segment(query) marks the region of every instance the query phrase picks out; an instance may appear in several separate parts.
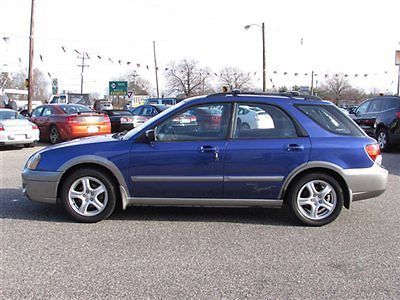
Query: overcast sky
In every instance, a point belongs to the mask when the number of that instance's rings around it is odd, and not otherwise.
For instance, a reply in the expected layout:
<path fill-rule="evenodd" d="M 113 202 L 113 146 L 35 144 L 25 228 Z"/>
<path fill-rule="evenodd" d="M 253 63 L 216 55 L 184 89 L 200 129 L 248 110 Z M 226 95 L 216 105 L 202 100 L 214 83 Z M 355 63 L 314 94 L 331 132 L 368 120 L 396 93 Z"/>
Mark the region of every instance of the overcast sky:
<path fill-rule="evenodd" d="M 85 71 L 85 92 L 106 93 L 109 79 L 136 68 L 138 73 L 155 85 L 152 41 L 156 41 L 158 62 L 161 76 L 166 65 L 172 60 L 187 58 L 198 60 L 201 66 L 207 66 L 217 73 L 223 66 L 236 66 L 246 72 L 257 72 L 253 82 L 261 87 L 262 48 L 260 28 L 254 27 L 245 31 L 243 27 L 248 24 L 266 22 L 266 60 L 268 76 L 276 86 L 309 85 L 310 79 L 309 73 L 313 70 L 318 74 L 319 83 L 323 82 L 323 74 L 348 73 L 351 84 L 366 90 L 377 89 L 384 92 L 395 92 L 397 85 L 397 69 L 394 64 L 395 49 L 400 49 L 400 1 L 349 1 L 310 1 L 300 0 L 296 1 L 216 0 L 191 1 L 187 0 L 131 0 L 35 0 L 36 21 L 35 26 L 35 66 L 59 80 L 60 88 L 78 91 L 80 86 L 79 62 L 74 49 L 88 52 L 91 59 L 87 61 L 88 67 Z M 0 37 L 10 37 L 5 41 L 0 39 L 0 70 L 14 71 L 20 67 L 26 68 L 28 60 L 28 43 L 31 0 L 0 0 Z M 127 61 L 133 62 L 128 67 Z"/>

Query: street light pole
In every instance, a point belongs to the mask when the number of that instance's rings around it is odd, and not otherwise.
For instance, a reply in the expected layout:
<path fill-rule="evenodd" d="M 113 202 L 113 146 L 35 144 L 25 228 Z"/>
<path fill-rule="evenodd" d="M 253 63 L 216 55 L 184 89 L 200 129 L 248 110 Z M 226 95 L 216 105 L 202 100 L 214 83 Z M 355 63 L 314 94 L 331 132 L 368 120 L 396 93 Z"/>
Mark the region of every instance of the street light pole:
<path fill-rule="evenodd" d="M 243 28 L 247 30 L 252 26 L 257 26 L 261 28 L 262 34 L 262 48 L 263 66 L 263 92 L 266 92 L 266 65 L 265 46 L 265 25 L 263 21 L 261 25 L 261 26 L 258 24 L 253 24 L 247 25 Z"/>
<path fill-rule="evenodd" d="M 32 103 L 34 78 L 33 77 L 33 69 L 34 49 L 34 0 L 31 0 L 31 11 L 30 26 L 29 47 L 29 57 L 28 78 L 28 112 L 31 113 L 32 111 Z"/>
<path fill-rule="evenodd" d="M 156 84 L 157 94 L 157 98 L 159 98 L 159 93 L 158 76 L 158 70 L 156 56 L 156 50 L 155 41 L 153 41 L 153 50 L 154 56 L 155 72 Z"/>
<path fill-rule="evenodd" d="M 263 21 L 262 24 L 262 39 L 263 57 L 263 92 L 266 92 L 266 65 L 265 48 L 265 26 Z"/>

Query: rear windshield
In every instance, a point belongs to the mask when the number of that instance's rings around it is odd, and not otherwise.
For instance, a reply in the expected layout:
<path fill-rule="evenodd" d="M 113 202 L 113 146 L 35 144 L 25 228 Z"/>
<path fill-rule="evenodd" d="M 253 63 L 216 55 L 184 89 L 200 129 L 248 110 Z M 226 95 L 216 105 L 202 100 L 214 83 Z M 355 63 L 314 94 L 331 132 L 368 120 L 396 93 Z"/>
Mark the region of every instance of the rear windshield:
<path fill-rule="evenodd" d="M 327 130 L 336 134 L 344 135 L 357 136 L 364 136 L 364 133 L 362 131 L 355 123 L 336 107 L 331 105 L 297 105 L 296 107 L 305 114 L 309 117 L 316 123 L 320 126 Z"/>
<path fill-rule="evenodd" d="M 18 119 L 25 119 L 24 117 L 17 112 L 16 111 L 8 110 L 3 110 L 5 111 L 0 111 L 0 120 Z"/>
<path fill-rule="evenodd" d="M 108 115 L 115 116 L 124 116 L 128 115 L 132 116 L 132 113 L 129 111 L 119 110 L 121 111 L 111 111 L 107 112 L 110 114 Z"/>
<path fill-rule="evenodd" d="M 60 105 L 60 108 L 67 114 L 74 114 L 82 112 L 91 112 L 93 111 L 85 106 L 81 105 L 74 105 L 68 104 L 66 105 Z"/>

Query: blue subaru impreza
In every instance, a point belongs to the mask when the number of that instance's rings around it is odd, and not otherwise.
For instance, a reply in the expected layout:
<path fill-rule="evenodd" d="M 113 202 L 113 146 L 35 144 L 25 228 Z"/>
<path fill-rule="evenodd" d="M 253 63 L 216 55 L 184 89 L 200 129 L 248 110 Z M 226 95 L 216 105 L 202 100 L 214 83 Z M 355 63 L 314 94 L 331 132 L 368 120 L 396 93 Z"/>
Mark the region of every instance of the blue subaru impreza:
<path fill-rule="evenodd" d="M 22 174 L 24 194 L 33 201 L 49 203 L 60 202 L 73 218 L 81 222 L 97 222 L 110 216 L 118 204 L 124 209 L 131 205 L 228 206 L 288 207 L 295 217 L 304 224 L 318 226 L 330 223 L 339 215 L 343 206 L 349 208 L 352 201 L 379 196 L 386 190 L 388 172 L 380 166 L 382 160 L 378 145 L 332 103 L 293 96 L 231 93 L 225 93 L 187 99 L 168 109 L 142 125 L 126 133 L 79 139 L 46 148 L 35 153 L 28 160 Z"/>

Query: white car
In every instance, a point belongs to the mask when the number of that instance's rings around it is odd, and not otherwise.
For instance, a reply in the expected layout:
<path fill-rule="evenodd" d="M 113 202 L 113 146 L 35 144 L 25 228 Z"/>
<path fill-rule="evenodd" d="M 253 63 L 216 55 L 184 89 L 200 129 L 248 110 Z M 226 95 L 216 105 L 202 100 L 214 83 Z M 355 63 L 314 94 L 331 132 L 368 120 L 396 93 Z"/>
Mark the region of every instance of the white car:
<path fill-rule="evenodd" d="M 253 107 L 242 105 L 240 105 L 238 111 L 238 118 L 240 121 L 240 129 L 268 129 L 275 128 L 274 123 L 271 117 L 268 113 L 261 109 L 257 107 Z"/>
<path fill-rule="evenodd" d="M 26 119 L 16 111 L 9 109 L 0 109 L 0 146 L 9 145 L 17 145 L 34 146 L 39 140 L 39 130 L 37 126 Z"/>

